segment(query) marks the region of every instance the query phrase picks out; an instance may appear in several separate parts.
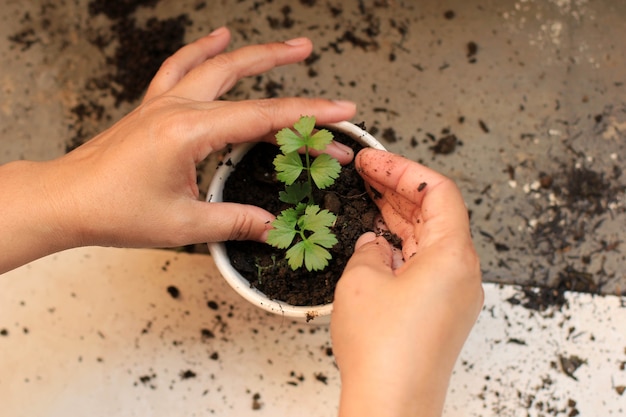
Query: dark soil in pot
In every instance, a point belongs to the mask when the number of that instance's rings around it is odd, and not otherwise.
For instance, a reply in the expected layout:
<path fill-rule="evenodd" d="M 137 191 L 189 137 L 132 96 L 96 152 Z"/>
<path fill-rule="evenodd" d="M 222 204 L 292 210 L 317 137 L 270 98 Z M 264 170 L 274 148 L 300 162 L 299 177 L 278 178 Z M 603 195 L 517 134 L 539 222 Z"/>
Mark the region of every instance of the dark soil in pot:
<path fill-rule="evenodd" d="M 333 230 L 339 242 L 330 250 L 332 257 L 328 267 L 322 271 L 307 271 L 304 267 L 294 271 L 288 266 L 285 257 L 285 250 L 277 249 L 267 244 L 247 241 L 230 241 L 226 243 L 227 252 L 234 267 L 255 287 L 271 298 L 297 306 L 326 304 L 333 301 L 334 290 L 347 262 L 354 251 L 355 242 L 364 232 L 374 230 L 374 222 L 379 211 L 366 192 L 363 180 L 356 171 L 354 162 L 342 167 L 341 174 L 332 186 L 324 190 L 317 190 L 314 198 L 316 203 L 338 216 Z M 223 200 L 259 206 L 273 213 L 277 214 L 286 207 L 278 198 L 279 191 L 284 190 L 284 184 L 276 180 L 273 160 L 279 149 L 274 145 L 261 143 L 254 146 L 237 165 L 227 180 L 224 189 Z M 356 153 L 363 147 L 348 136 L 333 131 L 336 140 L 352 147 Z"/>

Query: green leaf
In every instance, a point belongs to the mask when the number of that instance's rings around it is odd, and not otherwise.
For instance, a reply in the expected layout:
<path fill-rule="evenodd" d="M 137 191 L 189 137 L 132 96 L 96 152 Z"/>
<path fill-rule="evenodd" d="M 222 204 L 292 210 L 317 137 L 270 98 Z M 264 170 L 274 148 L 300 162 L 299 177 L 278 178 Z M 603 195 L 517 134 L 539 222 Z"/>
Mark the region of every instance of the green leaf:
<path fill-rule="evenodd" d="M 284 210 L 276 217 L 282 219 L 286 222 L 293 228 L 295 229 L 297 222 L 301 215 L 304 210 L 299 205 L 294 208 L 289 208 Z"/>
<path fill-rule="evenodd" d="M 278 132 L 275 136 L 277 143 L 280 147 L 281 152 L 284 154 L 288 154 L 296 151 L 305 145 L 304 139 L 300 137 L 292 130 L 288 128 L 284 128 Z"/>
<path fill-rule="evenodd" d="M 294 209 L 297 214 L 297 218 L 296 220 L 297 222 L 300 218 L 305 212 L 307 207 L 309 207 L 309 204 L 302 202 L 301 202 L 296 205 L 295 209 Z"/>
<path fill-rule="evenodd" d="M 315 126 L 316 120 L 315 116 L 301 116 L 299 120 L 294 124 L 294 129 L 306 140 L 311 134 Z"/>
<path fill-rule="evenodd" d="M 319 189 L 323 189 L 333 184 L 335 180 L 340 174 L 341 166 L 337 160 L 327 154 L 320 154 L 315 159 L 311 165 L 311 176 L 316 185 Z"/>
<path fill-rule="evenodd" d="M 303 265 L 310 271 L 315 270 L 323 270 L 328 264 L 328 260 L 332 257 L 330 252 L 324 248 L 331 248 L 338 242 L 336 236 L 330 231 L 330 227 L 334 223 L 336 216 L 327 210 L 322 210 L 318 205 L 308 205 L 301 203 L 294 209 L 290 209 L 289 221 L 290 235 L 292 240 L 294 236 L 290 230 L 308 230 L 313 232 L 310 236 L 305 237 L 287 250 L 286 257 L 291 268 L 295 270 Z M 292 242 L 290 241 L 282 248 L 286 248 Z"/>
<path fill-rule="evenodd" d="M 310 137 L 308 141 L 306 141 L 309 147 L 318 150 L 323 150 L 332 142 L 333 138 L 333 134 L 329 131 L 325 129 L 319 129 L 314 135 Z"/>
<path fill-rule="evenodd" d="M 286 256 L 288 263 L 293 270 L 300 268 L 304 264 L 308 271 L 323 270 L 328 264 L 328 260 L 331 259 L 331 255 L 329 251 L 320 246 L 315 244 L 308 240 L 304 240 L 299 242 L 287 251 Z"/>
<path fill-rule="evenodd" d="M 278 225 L 274 224 L 275 229 L 272 229 L 268 232 L 267 243 L 279 249 L 284 249 L 288 248 L 291 244 L 296 233 L 295 230 L 284 229 L 280 229 Z"/>
<path fill-rule="evenodd" d="M 273 160 L 278 179 L 286 184 L 285 191 L 279 193 L 279 199 L 285 203 L 297 205 L 296 207 L 285 210 L 272 222 L 273 229 L 269 231 L 267 242 L 277 248 L 286 249 L 286 257 L 291 268 L 295 270 L 303 265 L 310 271 L 325 269 L 332 257 L 328 250 L 338 243 L 337 239 L 330 229 L 336 220 L 336 216 L 327 210 L 322 210 L 318 205 L 310 205 L 311 201 L 304 202 L 307 197 L 311 200 L 312 180 L 319 189 L 329 187 L 339 175 L 341 167 L 338 161 L 327 154 L 322 154 L 313 159 L 310 166 L 308 164 L 310 160 L 308 153 L 309 149 L 324 150 L 331 142 L 334 136 L 327 129 L 321 129 L 312 135 L 316 120 L 311 116 L 302 116 L 294 125 L 294 130 L 286 128 L 276 133 L 276 139 L 282 153 Z M 307 166 L 305 167 L 302 158 L 297 151 L 304 147 L 307 152 Z M 297 182 L 305 169 L 309 170 L 306 182 Z M 292 244 L 298 235 L 297 242 Z"/>
<path fill-rule="evenodd" d="M 303 265 L 306 248 L 306 241 L 300 241 L 293 246 L 287 250 L 286 255 L 287 260 L 290 267 L 294 270 L 298 269 Z"/>
<path fill-rule="evenodd" d="M 336 220 L 336 216 L 326 209 L 322 210 L 316 205 L 308 205 L 305 210 L 304 215 L 297 220 L 297 224 L 300 229 L 316 232 L 332 226 Z"/>
<path fill-rule="evenodd" d="M 283 211 L 272 223 L 273 229 L 269 230 L 267 239 L 267 243 L 280 249 L 284 249 L 290 246 L 297 232 L 296 227 L 299 215 L 295 208 L 291 208 Z"/>
<path fill-rule="evenodd" d="M 328 260 L 332 257 L 328 250 L 325 249 L 318 245 L 313 244 L 309 240 L 305 243 L 307 243 L 304 255 L 304 264 L 308 271 L 323 270 L 328 264 Z"/>
<path fill-rule="evenodd" d="M 294 183 L 285 187 L 285 191 L 279 191 L 279 200 L 286 203 L 291 204 L 295 204 L 299 203 L 304 200 L 304 198 L 308 196 L 311 187 L 308 182 L 294 182 Z"/>
<path fill-rule="evenodd" d="M 302 162 L 300 155 L 296 152 L 292 152 L 287 154 L 280 154 L 276 156 L 273 162 L 276 170 L 278 179 L 288 185 L 290 185 L 296 181 L 304 168 Z"/>
<path fill-rule="evenodd" d="M 328 229 L 322 229 L 312 234 L 307 240 L 312 243 L 316 245 L 324 247 L 329 249 L 339 242 L 338 241 L 335 235 Z"/>

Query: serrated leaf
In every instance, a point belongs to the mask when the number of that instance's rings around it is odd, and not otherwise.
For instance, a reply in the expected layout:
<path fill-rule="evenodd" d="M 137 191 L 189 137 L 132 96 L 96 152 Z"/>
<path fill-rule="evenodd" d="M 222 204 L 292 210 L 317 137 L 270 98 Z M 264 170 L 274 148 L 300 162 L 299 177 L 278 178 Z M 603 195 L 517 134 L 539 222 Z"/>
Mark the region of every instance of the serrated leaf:
<path fill-rule="evenodd" d="M 273 162 L 276 170 L 278 179 L 287 185 L 293 184 L 298 178 L 304 168 L 302 162 L 300 155 L 296 152 L 292 152 L 287 154 L 280 154 L 276 156 Z"/>
<path fill-rule="evenodd" d="M 332 257 L 328 249 L 338 243 L 336 236 L 329 230 L 337 219 L 334 214 L 315 205 L 310 206 L 311 201 L 304 202 L 306 197 L 310 196 L 313 185 L 309 181 L 302 183 L 297 181 L 304 169 L 310 169 L 310 179 L 321 189 L 329 187 L 339 175 L 341 167 L 338 161 L 327 154 L 316 156 L 309 167 L 308 149 L 324 150 L 331 142 L 334 136 L 327 129 L 321 129 L 312 135 L 316 120 L 311 116 L 302 116 L 294 125 L 294 129 L 283 129 L 276 134 L 276 140 L 283 153 L 274 159 L 278 179 L 286 184 L 285 191 L 279 193 L 279 200 L 289 204 L 296 204 L 295 208 L 284 210 L 272 224 L 274 228 L 268 232 L 268 243 L 282 249 L 287 249 L 286 257 L 291 268 L 295 270 L 303 265 L 310 271 L 325 269 Z M 307 166 L 305 167 L 298 150 L 302 148 L 307 151 Z M 299 240 L 291 246 L 297 235 Z"/>
<path fill-rule="evenodd" d="M 309 147 L 318 150 L 323 150 L 332 142 L 333 138 L 333 134 L 326 129 L 319 129 L 314 135 L 310 137 L 308 141 L 306 141 Z"/>
<path fill-rule="evenodd" d="M 316 120 L 315 116 L 301 116 L 299 120 L 294 124 L 294 129 L 306 140 L 311 134 L 315 126 Z"/>
<path fill-rule="evenodd" d="M 309 207 L 309 204 L 303 202 L 299 202 L 294 209 L 297 214 L 298 220 L 305 212 L 307 207 Z"/>
<path fill-rule="evenodd" d="M 279 249 L 284 249 L 288 248 L 291 244 L 295 236 L 296 232 L 291 230 L 274 228 L 276 229 L 272 229 L 268 232 L 267 243 Z"/>
<path fill-rule="evenodd" d="M 275 137 L 282 153 L 285 154 L 298 151 L 302 147 L 305 145 L 304 139 L 299 136 L 292 130 L 288 128 L 285 128 L 276 133 Z"/>
<path fill-rule="evenodd" d="M 323 229 L 316 232 L 309 236 L 307 240 L 312 243 L 329 249 L 339 242 L 338 241 L 335 235 L 328 229 Z"/>
<path fill-rule="evenodd" d="M 285 249 L 289 247 L 293 241 L 296 233 L 294 230 L 279 228 L 275 225 L 276 228 L 269 230 L 267 238 L 267 243 L 279 249 Z"/>
<path fill-rule="evenodd" d="M 304 255 L 304 262 L 305 266 L 308 271 L 323 270 L 328 264 L 328 260 L 332 257 L 329 251 L 318 245 L 313 244 L 309 241 L 307 243 Z"/>
<path fill-rule="evenodd" d="M 307 206 L 303 216 L 302 216 L 296 221 L 301 230 L 306 230 L 315 232 L 332 226 L 336 220 L 336 216 L 326 209 L 322 210 L 316 204 Z"/>
<path fill-rule="evenodd" d="M 286 203 L 291 204 L 297 204 L 304 200 L 308 195 L 310 191 L 310 184 L 307 182 L 294 182 L 294 183 L 285 187 L 285 191 L 279 191 L 279 200 Z"/>
<path fill-rule="evenodd" d="M 319 189 L 323 189 L 333 184 L 335 180 L 339 175 L 342 167 L 336 159 L 327 154 L 320 154 L 315 159 L 311 165 L 311 176 L 316 185 Z"/>
<path fill-rule="evenodd" d="M 291 208 L 283 211 L 272 223 L 273 229 L 268 231 L 267 243 L 280 249 L 284 249 L 290 246 L 297 232 L 296 225 L 298 221 L 299 215 L 296 209 Z"/>
<path fill-rule="evenodd" d="M 328 260 L 331 259 L 331 255 L 328 250 L 307 240 L 304 240 L 299 242 L 287 251 L 286 256 L 288 263 L 293 270 L 295 270 L 304 265 L 308 271 L 323 270 L 328 264 Z"/>
<path fill-rule="evenodd" d="M 285 220 L 284 221 L 291 225 L 295 228 L 295 226 L 302 213 L 305 211 L 302 209 L 300 203 L 294 208 L 289 208 L 282 211 L 277 217 Z"/>
<path fill-rule="evenodd" d="M 286 253 L 286 257 L 288 261 L 289 266 L 294 270 L 298 269 L 303 265 L 304 261 L 306 246 L 306 241 L 301 241 L 296 243 L 293 247 L 289 248 Z"/>

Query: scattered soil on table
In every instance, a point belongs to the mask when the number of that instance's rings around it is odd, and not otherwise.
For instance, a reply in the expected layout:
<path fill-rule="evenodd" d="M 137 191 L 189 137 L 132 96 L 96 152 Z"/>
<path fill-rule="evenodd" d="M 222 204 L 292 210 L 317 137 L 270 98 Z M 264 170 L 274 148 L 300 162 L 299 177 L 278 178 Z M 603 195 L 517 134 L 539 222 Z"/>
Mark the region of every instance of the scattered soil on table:
<path fill-rule="evenodd" d="M 567 305 L 567 300 L 565 297 L 565 290 L 562 288 L 556 288 L 529 286 L 525 286 L 520 289 L 519 293 L 506 300 L 508 302 L 513 305 L 520 305 L 528 309 L 540 312 L 544 312 L 550 310 L 561 310 L 562 307 Z"/>
<path fill-rule="evenodd" d="M 181 379 L 181 380 L 185 380 L 194 378 L 197 376 L 196 372 L 193 371 L 188 369 L 189 370 L 184 370 L 180 371 L 179 375 Z"/>
<path fill-rule="evenodd" d="M 155 7 L 159 0 L 120 0 L 113 2 L 106 0 L 92 0 L 87 7 L 91 16 L 102 13 L 111 19 L 117 19 L 124 18 L 133 13 L 138 7 L 143 6 Z"/>
<path fill-rule="evenodd" d="M 263 403 L 261 400 L 261 396 L 259 393 L 255 393 L 252 397 L 252 410 L 259 410 L 263 407 Z"/>
<path fill-rule="evenodd" d="M 272 299 L 277 299 L 293 305 L 318 305 L 332 302 L 336 285 L 348 260 L 354 251 L 356 240 L 365 232 L 374 230 L 378 209 L 367 193 L 363 182 L 353 163 L 342 167 L 341 174 L 334 185 L 324 190 L 317 190 L 314 199 L 323 208 L 327 209 L 337 215 L 337 220 L 333 230 L 339 242 L 330 250 L 333 258 L 326 270 L 309 272 L 304 267 L 294 271 L 287 265 L 285 258 L 285 250 L 280 250 L 266 244 L 247 241 L 232 241 L 226 243 L 227 251 L 236 269 L 255 287 Z M 275 179 L 275 172 L 272 161 L 278 152 L 277 146 L 267 144 L 257 144 L 239 163 L 226 182 L 223 199 L 227 201 L 257 205 L 273 213 L 277 214 L 286 207 L 278 198 L 278 193 L 284 189 L 284 185 Z M 351 139 L 335 133 L 335 139 L 352 146 L 356 154 L 362 147 Z"/>
<path fill-rule="evenodd" d="M 180 297 L 180 292 L 178 288 L 175 286 L 171 285 L 167 287 L 167 291 L 172 298 L 176 299 Z"/>
<path fill-rule="evenodd" d="M 87 39 L 102 53 L 106 60 L 106 69 L 87 81 L 80 98 L 80 102 L 70 110 L 74 120 L 71 126 L 73 136 L 66 145 L 66 153 L 71 151 L 99 133 L 102 128 L 102 121 L 113 119 L 106 109 L 110 107 L 107 98 L 113 96 L 116 108 L 124 104 L 134 105 L 142 96 L 164 60 L 170 56 L 184 45 L 186 29 L 193 24 L 187 14 L 165 19 L 149 18 L 144 24 L 139 24 L 134 16 L 138 7 L 154 7 L 160 0 L 128 0 L 117 2 L 109 2 L 102 0 L 93 0 L 88 5 L 88 11 L 91 18 L 103 13 L 110 21 L 110 27 L 92 29 L 86 32 Z"/>
<path fill-rule="evenodd" d="M 574 166 L 566 163 L 557 171 L 549 173 L 541 172 L 538 176 L 539 187 L 533 194 L 545 195 L 545 204 L 540 204 L 541 199 L 534 199 L 534 218 L 536 223 L 530 236 L 533 255 L 551 265 L 565 264 L 554 272 L 549 286 L 556 291 L 572 291 L 598 294 L 603 292 L 603 287 L 613 278 L 604 269 L 601 261 L 599 269 L 594 262 L 595 257 L 604 258 L 609 253 L 618 253 L 621 240 L 601 240 L 592 245 L 600 237 L 599 231 L 606 220 L 624 208 L 619 208 L 619 202 L 626 189 L 620 182 L 621 168 L 615 166 L 612 173 L 598 172 L 583 166 Z M 533 272 L 538 285 L 542 284 L 543 274 L 539 271 Z"/>
<path fill-rule="evenodd" d="M 135 22 L 126 20 L 122 21 L 113 28 L 120 36 L 120 45 L 117 49 L 113 58 L 116 70 L 111 80 L 116 84 L 122 86 L 122 90 L 111 89 L 118 102 L 126 101 L 131 103 L 139 99 L 147 89 L 149 83 L 163 62 L 170 56 L 184 45 L 184 38 L 186 27 L 191 23 L 186 14 L 178 17 L 160 20 L 153 18 L 148 20 L 145 28 L 137 27 Z"/>

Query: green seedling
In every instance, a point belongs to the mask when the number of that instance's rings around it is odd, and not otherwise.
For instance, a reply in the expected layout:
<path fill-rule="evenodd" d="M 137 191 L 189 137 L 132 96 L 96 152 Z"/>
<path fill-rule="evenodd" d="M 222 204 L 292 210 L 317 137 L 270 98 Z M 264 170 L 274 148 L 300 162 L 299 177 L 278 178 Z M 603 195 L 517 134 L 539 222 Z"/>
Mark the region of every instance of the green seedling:
<path fill-rule="evenodd" d="M 337 243 L 336 237 L 330 230 L 336 220 L 336 215 L 314 203 L 313 196 L 314 186 L 321 190 L 333 184 L 341 169 L 339 162 L 327 154 L 322 153 L 315 157 L 311 155 L 310 150 L 323 151 L 333 139 L 332 133 L 325 129 L 319 130 L 313 134 L 316 119 L 311 116 L 302 116 L 294 125 L 294 130 L 286 128 L 278 132 L 276 137 L 281 153 L 275 157 L 274 164 L 278 179 L 285 184 L 285 190 L 279 193 L 280 200 L 293 206 L 282 211 L 272 223 L 273 229 L 269 231 L 267 242 L 278 249 L 287 249 L 286 258 L 291 268 L 295 270 L 303 266 L 309 271 L 324 270 L 332 256 L 328 250 Z M 303 148 L 303 158 L 299 152 Z"/>
<path fill-rule="evenodd" d="M 274 255 L 271 256 L 272 263 L 271 265 L 265 266 L 261 266 L 258 262 L 258 257 L 256 260 L 255 265 L 257 269 L 257 280 L 259 284 L 262 284 L 262 275 L 264 271 L 275 267 L 276 265 L 276 259 Z"/>

